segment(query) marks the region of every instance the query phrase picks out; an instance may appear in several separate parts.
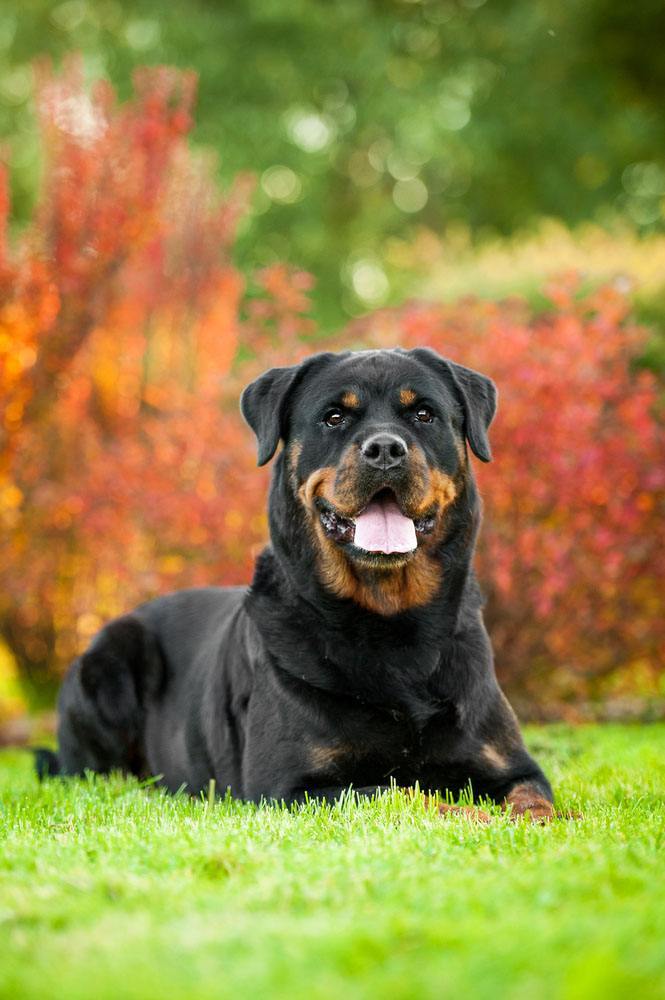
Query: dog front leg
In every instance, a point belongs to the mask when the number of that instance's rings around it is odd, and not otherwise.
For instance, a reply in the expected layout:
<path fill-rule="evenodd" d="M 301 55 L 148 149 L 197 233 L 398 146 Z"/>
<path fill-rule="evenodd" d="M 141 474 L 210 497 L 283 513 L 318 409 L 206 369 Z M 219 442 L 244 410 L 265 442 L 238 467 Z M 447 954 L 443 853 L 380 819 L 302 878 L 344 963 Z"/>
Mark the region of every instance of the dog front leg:
<path fill-rule="evenodd" d="M 533 822 L 545 823 L 554 818 L 553 796 L 550 785 L 543 773 L 524 747 L 516 748 L 512 754 L 503 755 L 484 744 L 475 761 L 471 780 L 476 794 L 487 795 L 509 812 L 512 819 L 527 817 Z"/>

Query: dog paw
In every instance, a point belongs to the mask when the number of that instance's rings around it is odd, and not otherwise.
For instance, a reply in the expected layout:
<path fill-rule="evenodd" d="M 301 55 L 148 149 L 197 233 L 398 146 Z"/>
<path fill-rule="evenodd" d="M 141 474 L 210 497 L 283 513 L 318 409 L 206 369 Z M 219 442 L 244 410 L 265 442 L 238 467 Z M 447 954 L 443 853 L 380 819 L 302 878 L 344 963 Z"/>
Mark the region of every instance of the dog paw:
<path fill-rule="evenodd" d="M 515 787 L 504 800 L 503 808 L 510 811 L 510 819 L 514 821 L 524 819 L 533 823 L 542 824 L 550 822 L 556 815 L 552 803 L 547 799 L 534 787 L 527 785 Z"/>
<path fill-rule="evenodd" d="M 488 824 L 490 821 L 490 816 L 482 810 L 471 806 L 456 806 L 448 804 L 436 803 L 427 800 L 427 805 L 436 808 L 440 816 L 446 818 L 452 816 L 459 816 L 470 822 L 481 824 Z"/>
<path fill-rule="evenodd" d="M 585 814 L 576 810 L 557 810 L 555 814 L 556 818 L 573 821 L 580 821 L 585 818 Z"/>

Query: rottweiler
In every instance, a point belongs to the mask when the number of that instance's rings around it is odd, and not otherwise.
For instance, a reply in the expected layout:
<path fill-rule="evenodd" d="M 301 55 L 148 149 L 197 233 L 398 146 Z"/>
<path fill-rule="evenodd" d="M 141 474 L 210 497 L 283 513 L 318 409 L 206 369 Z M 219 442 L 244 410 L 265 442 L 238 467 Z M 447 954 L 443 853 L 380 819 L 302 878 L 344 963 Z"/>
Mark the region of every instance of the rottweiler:
<path fill-rule="evenodd" d="M 307 797 L 334 800 L 350 787 L 362 797 L 394 785 L 435 794 L 426 800 L 444 813 L 456 807 L 438 803 L 467 789 L 538 821 L 553 816 L 551 785 L 525 748 L 516 717 L 497 682 L 472 559 L 482 510 L 466 445 L 484 463 L 491 459 L 487 430 L 495 414 L 497 394 L 491 379 L 424 348 L 316 354 L 298 365 L 271 369 L 249 385 L 241 396 L 241 411 L 258 440 L 258 465 L 267 463 L 284 443 L 274 464 L 269 501 L 270 544 L 258 557 L 251 587 L 189 589 L 156 599 L 107 624 L 70 668 L 59 695 L 58 753 L 39 755 L 41 773 L 72 775 L 118 769 L 140 776 L 155 775 L 169 790 L 205 791 L 213 778 L 216 789 L 248 801 L 303 802 Z"/>

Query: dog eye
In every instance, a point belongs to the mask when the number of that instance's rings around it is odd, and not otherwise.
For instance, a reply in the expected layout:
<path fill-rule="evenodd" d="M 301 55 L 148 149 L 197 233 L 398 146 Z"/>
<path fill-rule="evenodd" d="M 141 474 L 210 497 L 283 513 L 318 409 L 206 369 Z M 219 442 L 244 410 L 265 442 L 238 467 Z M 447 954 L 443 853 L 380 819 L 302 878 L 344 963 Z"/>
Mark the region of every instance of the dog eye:
<path fill-rule="evenodd" d="M 415 411 L 415 416 L 417 421 L 425 423 L 431 423 L 434 418 L 434 414 L 428 407 L 422 406 Z"/>
<path fill-rule="evenodd" d="M 338 426 L 344 422 L 344 415 L 339 409 L 332 409 L 325 415 L 324 420 L 325 424 L 330 427 L 334 427 Z"/>

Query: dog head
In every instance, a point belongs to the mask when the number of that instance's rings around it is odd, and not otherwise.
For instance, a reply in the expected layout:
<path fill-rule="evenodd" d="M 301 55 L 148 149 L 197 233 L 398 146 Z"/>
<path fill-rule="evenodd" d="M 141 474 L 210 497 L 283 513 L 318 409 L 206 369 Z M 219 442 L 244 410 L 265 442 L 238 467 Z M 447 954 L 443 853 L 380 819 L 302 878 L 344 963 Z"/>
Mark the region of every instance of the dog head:
<path fill-rule="evenodd" d="M 321 581 L 331 591 L 380 614 L 392 614 L 430 602 L 441 582 L 442 567 L 435 554 L 445 533 L 448 515 L 462 493 L 468 474 L 466 441 L 478 459 L 491 460 L 487 431 L 496 409 L 496 389 L 489 378 L 443 358 L 427 348 L 318 354 L 297 366 L 270 370 L 246 388 L 241 399 L 241 411 L 257 436 L 260 466 L 272 458 L 281 439 L 285 444 L 283 460 L 291 499 L 305 519 Z"/>

